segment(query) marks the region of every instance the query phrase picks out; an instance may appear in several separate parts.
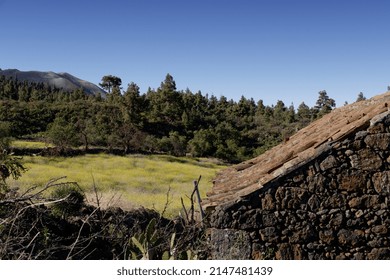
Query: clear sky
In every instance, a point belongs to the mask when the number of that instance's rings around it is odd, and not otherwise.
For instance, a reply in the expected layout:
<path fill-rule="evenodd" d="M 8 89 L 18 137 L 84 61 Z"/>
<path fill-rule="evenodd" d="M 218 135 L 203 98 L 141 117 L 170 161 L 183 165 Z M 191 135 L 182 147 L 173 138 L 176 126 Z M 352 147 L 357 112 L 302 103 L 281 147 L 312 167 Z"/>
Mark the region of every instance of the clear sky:
<path fill-rule="evenodd" d="M 197 91 L 238 100 L 243 95 L 248 98 L 261 99 L 268 105 L 276 104 L 277 100 L 283 100 L 287 106 L 293 102 L 296 107 L 303 101 L 310 106 L 314 106 L 319 91 L 326 90 L 329 96 L 335 99 L 338 107 L 346 101 L 353 102 L 361 90 L 367 98 L 385 92 L 390 84 L 390 1 L 384 0 L 212 0 L 94 0 L 0 0 L 0 68 L 62 72 L 68 72 L 78 77 L 98 84 L 102 76 L 109 74 L 122 78 L 124 88 L 131 82 L 136 82 L 144 93 L 148 87 L 157 88 L 168 72 L 174 77 L 178 89 Z"/>

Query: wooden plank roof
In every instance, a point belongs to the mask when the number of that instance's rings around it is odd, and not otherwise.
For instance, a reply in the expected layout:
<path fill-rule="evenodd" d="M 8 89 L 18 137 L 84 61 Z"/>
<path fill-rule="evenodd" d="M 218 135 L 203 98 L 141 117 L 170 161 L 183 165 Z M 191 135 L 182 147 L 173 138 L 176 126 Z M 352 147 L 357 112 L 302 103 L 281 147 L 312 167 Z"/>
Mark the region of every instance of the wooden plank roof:
<path fill-rule="evenodd" d="M 235 201 L 261 188 L 274 179 L 287 174 L 322 154 L 325 151 L 333 144 L 361 130 L 365 129 L 382 114 L 389 111 L 390 105 L 390 91 L 370 99 L 358 102 L 335 109 L 330 113 L 294 134 L 289 140 L 269 150 L 263 154 L 257 157 L 226 169 L 220 172 L 215 179 L 213 187 L 203 202 L 205 208 L 211 207 Z"/>

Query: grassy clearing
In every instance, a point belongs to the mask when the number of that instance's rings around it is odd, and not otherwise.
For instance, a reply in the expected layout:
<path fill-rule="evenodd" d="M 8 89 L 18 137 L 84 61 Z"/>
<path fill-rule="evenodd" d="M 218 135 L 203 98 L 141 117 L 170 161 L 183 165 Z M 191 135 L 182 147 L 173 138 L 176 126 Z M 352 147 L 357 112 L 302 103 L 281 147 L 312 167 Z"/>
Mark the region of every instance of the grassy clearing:
<path fill-rule="evenodd" d="M 35 149 L 42 149 L 48 147 L 53 147 L 53 145 L 48 143 L 46 143 L 39 141 L 32 141 L 20 140 L 16 140 L 12 142 L 12 147 L 18 148 Z"/>
<path fill-rule="evenodd" d="M 190 195 L 193 189 L 193 181 L 202 175 L 200 186 L 201 194 L 203 198 L 212 185 L 211 181 L 218 171 L 225 167 L 207 159 L 177 158 L 169 156 L 155 155 L 150 156 L 142 155 L 119 156 L 100 154 L 65 158 L 61 157 L 24 157 L 23 162 L 29 170 L 17 181 L 9 181 L 10 185 L 24 189 L 36 185 L 42 186 L 51 179 L 66 176 L 66 181 L 76 181 L 82 187 L 90 201 L 94 199 L 93 188 L 94 181 L 100 193 L 102 194 L 102 206 L 117 206 L 127 209 L 143 206 L 147 208 L 154 208 L 158 211 L 162 211 L 167 199 L 167 193 L 170 187 L 169 199 L 170 203 L 167 210 L 167 215 L 171 216 L 176 215 L 181 208 L 180 197 L 189 205 L 189 200 L 185 197 Z"/>

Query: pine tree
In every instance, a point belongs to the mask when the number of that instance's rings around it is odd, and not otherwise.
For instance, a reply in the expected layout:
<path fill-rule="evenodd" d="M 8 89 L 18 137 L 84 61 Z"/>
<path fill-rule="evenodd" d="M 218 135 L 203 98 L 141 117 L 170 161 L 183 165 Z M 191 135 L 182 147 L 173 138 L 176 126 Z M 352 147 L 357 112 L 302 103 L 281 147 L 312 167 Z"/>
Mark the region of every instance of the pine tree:
<path fill-rule="evenodd" d="M 364 92 L 360 92 L 358 95 L 357 100 L 356 98 L 356 102 L 362 101 L 367 99 L 366 98 L 363 93 Z"/>
<path fill-rule="evenodd" d="M 319 96 L 317 100 L 315 108 L 317 112 L 317 117 L 321 117 L 326 114 L 330 112 L 336 105 L 335 100 L 329 97 L 326 91 L 327 90 L 323 90 L 319 92 Z"/>
<path fill-rule="evenodd" d="M 125 118 L 129 118 L 127 119 L 132 123 L 137 126 L 141 126 L 142 117 L 142 113 L 144 110 L 143 102 L 143 98 L 140 95 L 140 89 L 138 85 L 133 82 L 131 82 L 128 86 L 127 90 L 124 93 L 123 100 L 124 98 L 125 109 L 126 115 L 125 113 Z"/>
<path fill-rule="evenodd" d="M 102 88 L 108 91 L 108 93 L 111 93 L 111 89 L 115 87 L 121 88 L 120 87 L 122 83 L 122 80 L 118 77 L 111 75 L 105 75 L 107 76 L 103 76 L 101 80 L 103 81 L 100 83 L 99 84 Z"/>
<path fill-rule="evenodd" d="M 181 95 L 176 89 L 176 84 L 171 75 L 167 74 L 165 79 L 157 90 L 157 102 L 159 102 L 161 107 L 160 115 L 162 120 L 168 123 L 169 125 L 176 126 L 180 124 L 183 111 L 183 103 Z"/>

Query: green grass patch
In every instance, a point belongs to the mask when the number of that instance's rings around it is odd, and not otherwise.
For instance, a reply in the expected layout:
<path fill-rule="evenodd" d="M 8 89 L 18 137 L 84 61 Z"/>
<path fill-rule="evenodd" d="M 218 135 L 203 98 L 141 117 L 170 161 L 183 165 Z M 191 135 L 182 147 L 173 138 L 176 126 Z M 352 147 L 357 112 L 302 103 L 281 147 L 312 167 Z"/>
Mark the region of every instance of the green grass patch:
<path fill-rule="evenodd" d="M 167 201 L 167 194 L 169 189 L 169 203 L 167 211 L 168 216 L 176 216 L 181 208 L 180 198 L 182 196 L 188 207 L 190 203 L 186 196 L 190 195 L 193 189 L 193 183 L 201 174 L 200 191 L 203 198 L 211 188 L 213 179 L 218 171 L 225 167 L 210 159 L 180 158 L 162 155 L 141 155 L 119 156 L 100 154 L 71 157 L 55 157 L 27 156 L 23 158 L 23 164 L 29 169 L 18 181 L 8 181 L 11 186 L 26 189 L 34 185 L 43 186 L 51 179 L 66 176 L 66 181 L 77 181 L 90 200 L 94 200 L 93 187 L 94 182 L 102 196 L 101 202 L 105 207 L 104 203 L 128 209 L 141 206 L 162 211 Z"/>
<path fill-rule="evenodd" d="M 53 145 L 52 144 L 38 141 L 17 140 L 13 140 L 11 144 L 12 147 L 17 148 L 24 149 L 22 148 L 29 149 L 40 149 L 48 147 L 53 147 Z"/>

